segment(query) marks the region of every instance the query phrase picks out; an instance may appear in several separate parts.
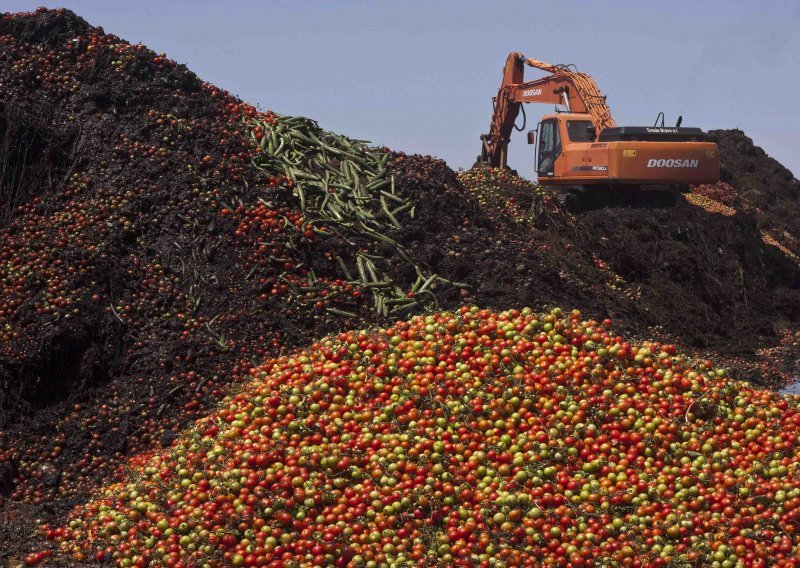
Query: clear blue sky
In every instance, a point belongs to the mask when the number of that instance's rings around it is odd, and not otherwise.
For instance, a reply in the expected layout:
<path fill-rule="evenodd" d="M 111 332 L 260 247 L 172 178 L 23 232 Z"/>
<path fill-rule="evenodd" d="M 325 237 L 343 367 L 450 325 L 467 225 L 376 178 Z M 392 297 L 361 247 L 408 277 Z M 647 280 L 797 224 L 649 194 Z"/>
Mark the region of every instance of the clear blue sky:
<path fill-rule="evenodd" d="M 480 148 L 479 135 L 488 130 L 492 98 L 499 85 L 501 68 L 510 50 L 553 63 L 573 63 L 596 78 L 619 125 L 649 125 L 662 110 L 670 123 L 683 113 L 685 125 L 707 129 L 740 127 L 770 154 L 800 176 L 800 0 L 657 1 L 653 0 L 626 1 L 369 1 L 353 2 L 153 0 L 65 0 L 66 5 L 91 23 L 133 42 L 140 42 L 188 66 L 200 76 L 267 110 L 313 117 L 326 128 L 402 150 L 439 156 L 453 168 L 470 166 Z M 526 176 L 532 176 L 531 150 L 517 133 L 511 145 L 509 163 Z M 34 10 L 42 1 L 3 0 L 0 11 Z M 529 125 L 552 108 L 546 105 L 527 105 Z"/>

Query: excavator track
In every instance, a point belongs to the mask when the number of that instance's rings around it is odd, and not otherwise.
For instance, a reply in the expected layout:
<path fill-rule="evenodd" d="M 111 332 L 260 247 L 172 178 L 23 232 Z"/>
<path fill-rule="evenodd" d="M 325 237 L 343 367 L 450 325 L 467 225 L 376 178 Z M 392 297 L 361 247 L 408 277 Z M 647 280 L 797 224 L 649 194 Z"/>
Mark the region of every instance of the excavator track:
<path fill-rule="evenodd" d="M 572 213 L 581 213 L 595 209 L 612 208 L 665 208 L 675 206 L 678 202 L 680 195 L 688 190 L 688 186 L 674 185 L 619 185 L 593 186 L 551 186 L 547 188 L 555 194 L 557 202 L 565 209 Z"/>

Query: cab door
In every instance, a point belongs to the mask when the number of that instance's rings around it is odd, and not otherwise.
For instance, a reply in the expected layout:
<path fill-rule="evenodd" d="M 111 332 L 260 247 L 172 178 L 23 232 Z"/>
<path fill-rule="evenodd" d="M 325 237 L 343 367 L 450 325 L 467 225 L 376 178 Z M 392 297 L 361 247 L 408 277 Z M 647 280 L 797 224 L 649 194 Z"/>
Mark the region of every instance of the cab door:
<path fill-rule="evenodd" d="M 537 156 L 537 176 L 542 177 L 553 177 L 555 169 L 555 161 L 561 152 L 561 146 L 558 125 L 556 119 L 547 119 L 540 124 L 539 131 L 539 142 Z"/>

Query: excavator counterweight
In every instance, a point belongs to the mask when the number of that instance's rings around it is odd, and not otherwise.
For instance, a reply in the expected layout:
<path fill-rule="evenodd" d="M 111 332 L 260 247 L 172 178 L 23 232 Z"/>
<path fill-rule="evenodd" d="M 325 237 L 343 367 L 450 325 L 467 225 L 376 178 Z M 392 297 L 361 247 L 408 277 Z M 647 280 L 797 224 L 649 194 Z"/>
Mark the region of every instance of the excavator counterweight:
<path fill-rule="evenodd" d="M 551 65 L 515 52 L 509 55 L 504 68 L 501 86 L 493 102 L 493 111 L 490 133 L 481 136 L 482 146 L 478 162 L 493 167 L 507 167 L 507 146 L 523 103 L 544 103 L 558 105 L 567 110 L 542 117 L 535 132 L 529 132 L 529 143 L 536 143 L 535 167 L 540 183 L 584 193 L 624 189 L 627 195 L 642 190 L 678 190 L 691 184 L 714 183 L 719 180 L 719 156 L 717 147 L 699 128 L 673 127 L 660 126 L 646 127 L 617 127 L 604 97 L 590 75 L 576 71 L 573 66 Z M 545 77 L 526 82 L 523 77 L 526 65 L 548 73 Z"/>

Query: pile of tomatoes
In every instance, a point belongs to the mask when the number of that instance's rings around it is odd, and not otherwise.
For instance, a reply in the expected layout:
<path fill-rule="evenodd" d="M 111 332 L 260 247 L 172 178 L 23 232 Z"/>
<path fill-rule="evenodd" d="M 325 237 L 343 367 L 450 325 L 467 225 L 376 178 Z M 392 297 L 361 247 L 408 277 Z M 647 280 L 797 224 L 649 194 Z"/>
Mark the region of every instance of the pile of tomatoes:
<path fill-rule="evenodd" d="M 515 310 L 498 313 L 466 306 L 458 311 L 419 316 L 388 328 L 343 333 L 250 370 L 251 382 L 238 394 L 226 397 L 215 411 L 183 433 L 167 451 L 134 460 L 130 482 L 108 486 L 98 499 L 75 510 L 67 527 L 45 529 L 64 554 L 115 561 L 117 565 L 220 566 L 340 565 L 363 566 L 418 564 L 489 566 L 497 564 L 662 566 L 684 564 L 727 566 L 793 565 L 797 553 L 800 504 L 798 401 L 733 381 L 708 361 L 689 361 L 672 345 L 628 342 L 610 331 L 611 321 L 583 320 L 578 312 Z"/>

